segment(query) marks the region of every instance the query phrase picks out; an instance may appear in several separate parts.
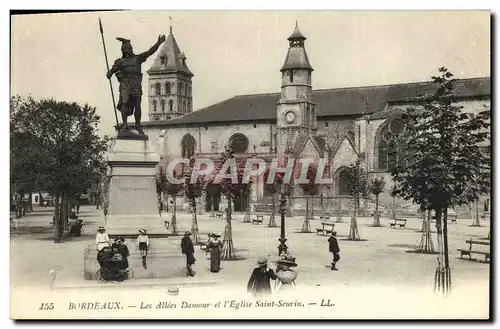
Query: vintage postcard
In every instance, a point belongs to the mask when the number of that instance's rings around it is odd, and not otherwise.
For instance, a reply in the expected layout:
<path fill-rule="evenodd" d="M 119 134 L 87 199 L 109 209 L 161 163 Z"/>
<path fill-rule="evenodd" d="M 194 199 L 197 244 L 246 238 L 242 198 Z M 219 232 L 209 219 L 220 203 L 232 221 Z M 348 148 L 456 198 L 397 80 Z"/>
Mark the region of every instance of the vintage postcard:
<path fill-rule="evenodd" d="M 490 109 L 491 105 L 490 38 L 491 12 L 483 11 L 150 11 L 11 14 L 10 185 L 10 315 L 12 319 L 465 319 L 486 320 L 490 318 L 491 232 L 491 182 Z"/>

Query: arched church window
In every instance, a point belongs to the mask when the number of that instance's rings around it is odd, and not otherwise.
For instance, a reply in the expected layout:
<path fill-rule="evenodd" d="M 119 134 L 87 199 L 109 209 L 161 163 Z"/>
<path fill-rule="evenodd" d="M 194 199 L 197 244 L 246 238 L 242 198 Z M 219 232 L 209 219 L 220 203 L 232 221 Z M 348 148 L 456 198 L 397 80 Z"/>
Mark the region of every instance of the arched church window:
<path fill-rule="evenodd" d="M 168 102 L 169 106 L 169 111 L 172 112 L 173 112 L 173 100 L 169 100 L 169 104 Z"/>
<path fill-rule="evenodd" d="M 348 168 L 344 168 L 339 174 L 338 179 L 338 195 L 349 195 L 349 181 Z"/>
<path fill-rule="evenodd" d="M 196 142 L 194 138 L 191 134 L 187 133 L 182 139 L 181 143 L 182 153 L 182 157 L 185 158 L 191 158 L 194 154 L 195 150 Z"/>
<path fill-rule="evenodd" d="M 160 83 L 156 83 L 155 86 L 156 95 L 160 95 L 161 93 L 161 85 Z"/>
<path fill-rule="evenodd" d="M 171 94 L 171 86 L 169 82 L 166 82 L 165 84 L 166 94 L 169 95 Z"/>
<path fill-rule="evenodd" d="M 289 73 L 290 78 L 290 82 L 294 82 L 293 79 L 294 75 L 294 71 L 292 70 L 290 70 Z"/>
<path fill-rule="evenodd" d="M 153 100 L 152 102 L 153 112 L 156 112 L 157 110 L 157 104 L 156 100 Z"/>
<path fill-rule="evenodd" d="M 395 167 L 402 158 L 402 152 L 405 146 L 406 136 L 408 132 L 407 126 L 405 122 L 398 118 L 396 118 L 385 125 L 379 133 L 378 146 L 378 165 L 379 169 L 390 169 Z"/>
<path fill-rule="evenodd" d="M 161 101 L 161 111 L 164 112 L 165 112 L 165 101 L 163 98 Z"/>
<path fill-rule="evenodd" d="M 243 134 L 239 133 L 235 133 L 237 134 L 232 135 L 228 142 L 229 146 L 233 149 L 235 153 L 243 153 L 247 150 L 249 142 L 247 137 Z"/>

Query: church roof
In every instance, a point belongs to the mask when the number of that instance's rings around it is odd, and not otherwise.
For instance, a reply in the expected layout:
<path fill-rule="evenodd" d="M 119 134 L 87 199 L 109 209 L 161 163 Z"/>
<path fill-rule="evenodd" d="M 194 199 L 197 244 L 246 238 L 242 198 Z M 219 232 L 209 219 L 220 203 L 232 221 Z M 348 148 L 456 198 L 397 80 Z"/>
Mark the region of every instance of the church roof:
<path fill-rule="evenodd" d="M 288 39 L 290 42 L 290 46 L 287 53 L 284 63 L 280 71 L 291 69 L 307 69 L 313 71 L 313 69 L 309 61 L 303 42 L 306 38 L 303 36 L 298 27 L 298 23 L 297 22 L 294 31 Z M 299 45 L 291 45 L 295 41 L 302 41 Z"/>
<path fill-rule="evenodd" d="M 306 40 L 305 36 L 301 33 L 298 27 L 298 23 L 297 21 L 294 30 L 292 34 L 288 39 L 289 41 L 298 40 Z"/>
<path fill-rule="evenodd" d="M 405 102 L 410 98 L 418 96 L 425 92 L 433 92 L 433 83 L 428 82 L 420 82 L 374 86 L 341 88 L 314 90 L 312 94 L 313 101 L 317 104 L 318 112 L 318 117 L 355 116 L 374 113 L 383 110 L 388 102 Z M 169 126 L 194 124 L 227 123 L 262 121 L 276 122 L 276 106 L 281 93 L 242 95 L 233 97 L 201 109 L 167 121 L 154 121 L 143 124 L 147 126 Z M 461 79 L 456 81 L 455 91 L 458 97 L 475 97 L 491 95 L 491 77 L 481 78 Z"/>
<path fill-rule="evenodd" d="M 159 51 L 157 56 L 151 68 L 146 72 L 149 74 L 174 73 L 181 72 L 192 78 L 193 74 L 188 67 L 185 61 L 187 57 L 181 51 L 171 30 L 165 41 L 163 45 Z"/>
<path fill-rule="evenodd" d="M 305 48 L 303 47 L 294 46 L 289 48 L 286 56 L 285 61 L 280 71 L 283 71 L 289 69 L 307 69 L 313 72 L 313 69 L 309 61 Z"/>

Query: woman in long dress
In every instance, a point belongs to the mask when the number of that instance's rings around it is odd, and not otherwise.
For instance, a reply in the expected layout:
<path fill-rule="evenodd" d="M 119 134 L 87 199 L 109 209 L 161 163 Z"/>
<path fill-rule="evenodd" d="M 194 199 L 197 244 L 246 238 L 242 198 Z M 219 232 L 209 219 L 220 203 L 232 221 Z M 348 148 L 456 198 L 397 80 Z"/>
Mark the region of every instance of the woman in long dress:
<path fill-rule="evenodd" d="M 220 271 L 221 256 L 222 248 L 222 242 L 219 240 L 220 236 L 219 234 L 213 234 L 210 236 L 214 239 L 208 242 L 207 247 L 207 252 L 209 249 L 210 253 L 210 271 L 214 273 L 216 273 Z"/>

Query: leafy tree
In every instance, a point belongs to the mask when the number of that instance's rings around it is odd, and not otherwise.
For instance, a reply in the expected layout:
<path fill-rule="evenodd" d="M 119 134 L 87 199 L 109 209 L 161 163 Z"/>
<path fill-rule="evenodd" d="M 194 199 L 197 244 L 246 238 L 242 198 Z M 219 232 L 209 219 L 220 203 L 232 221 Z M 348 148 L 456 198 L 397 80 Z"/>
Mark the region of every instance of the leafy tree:
<path fill-rule="evenodd" d="M 35 157 L 36 161 L 30 175 L 36 176 L 36 184 L 38 188 L 43 189 L 55 196 L 56 206 L 55 210 L 56 228 L 55 242 L 60 242 L 64 228 L 67 224 L 69 208 L 69 198 L 86 192 L 94 182 L 99 181 L 105 172 L 106 166 L 104 159 L 104 153 L 107 148 L 107 138 L 101 138 L 97 135 L 98 125 L 100 118 L 96 113 L 96 109 L 86 104 L 82 106 L 76 103 L 61 102 L 51 99 L 19 101 L 19 97 L 14 97 L 11 103 L 11 133 L 18 136 L 27 136 L 31 142 L 30 146 L 19 145 L 13 149 L 15 166 L 24 161 L 20 152 L 26 147 Z M 26 172 L 26 168 L 18 170 L 21 178 Z"/>
<path fill-rule="evenodd" d="M 271 194 L 271 202 L 272 206 L 271 213 L 268 225 L 268 227 L 278 227 L 275 221 L 276 209 L 276 198 L 278 193 L 281 189 L 281 188 L 283 181 L 283 173 L 278 173 L 275 174 L 275 175 L 273 183 L 269 184 L 266 183 L 265 186 L 266 190 Z M 269 170 L 265 172 L 264 177 L 264 182 L 268 181 L 269 174 Z"/>
<path fill-rule="evenodd" d="M 231 222 L 232 218 L 231 215 L 232 201 L 237 197 L 243 195 L 247 197 L 250 193 L 251 180 L 249 183 L 243 183 L 244 169 L 243 165 L 241 165 L 237 167 L 237 183 L 232 182 L 231 178 L 224 178 L 220 180 L 220 190 L 223 196 L 224 195 L 228 202 L 228 208 L 226 214 L 227 223 L 226 223 L 223 241 L 222 259 L 227 260 L 233 260 L 237 259 L 234 249 L 232 237 L 232 227 Z M 234 158 L 234 152 L 230 146 L 226 146 L 225 152 L 221 154 L 220 164 L 218 166 L 215 171 L 216 175 L 220 173 L 225 162 Z M 226 172 L 221 174 L 227 174 Z"/>
<path fill-rule="evenodd" d="M 397 190 L 395 185 L 393 185 L 390 190 L 390 195 L 392 198 L 392 206 L 391 215 L 391 219 L 396 219 L 396 202 Z"/>
<path fill-rule="evenodd" d="M 359 206 L 359 201 L 361 197 L 366 197 L 367 191 L 367 177 L 366 173 L 359 160 L 356 160 L 355 163 L 350 165 L 348 169 L 348 193 L 352 196 L 354 204 L 354 210 L 352 218 L 351 216 L 350 230 L 348 240 L 360 240 L 359 232 L 357 224 L 356 216 L 358 212 Z"/>
<path fill-rule="evenodd" d="M 413 100 L 411 107 L 402 119 L 411 128 L 401 160 L 390 172 L 396 184 L 396 194 L 400 197 L 420 205 L 420 211 L 434 210 L 436 217 L 436 224 L 439 255 L 435 278 L 435 286 L 444 293 L 451 291 L 451 273 L 449 263 L 447 233 L 447 211 L 449 207 L 465 205 L 478 199 L 479 195 L 488 193 L 490 186 L 490 170 L 489 123 L 490 113 L 488 109 L 475 113 L 466 113 L 458 103 L 455 95 L 453 74 L 443 67 L 439 71 L 439 76 L 432 76 L 434 92 L 423 95 Z"/>
<path fill-rule="evenodd" d="M 166 179 L 163 191 L 164 194 L 171 197 L 173 201 L 173 210 L 171 218 L 170 226 L 172 230 L 173 235 L 178 235 L 177 221 L 176 217 L 177 213 L 176 200 L 178 195 L 182 192 L 184 187 L 183 184 L 179 184 L 174 182 L 172 182 Z M 182 175 L 176 171 L 174 171 L 173 176 L 174 179 L 181 179 Z"/>
<path fill-rule="evenodd" d="M 24 198 L 26 194 L 29 194 L 29 202 L 31 199 L 31 194 L 41 191 L 45 178 L 44 164 L 47 160 L 44 152 L 39 152 L 39 146 L 33 133 L 25 123 L 28 119 L 27 117 L 31 110 L 37 106 L 35 101 L 31 97 L 23 98 L 19 96 L 13 96 L 10 101 L 10 184 L 13 195 L 18 194 L 19 198 L 16 204 L 16 217 L 24 215 L 20 205 L 25 202 Z"/>
<path fill-rule="evenodd" d="M 375 179 L 371 181 L 370 187 L 370 191 L 375 197 L 375 206 L 374 221 L 372 225 L 374 227 L 379 227 L 381 226 L 380 222 L 379 213 L 379 196 L 384 190 L 385 186 L 385 182 L 383 178 L 375 178 Z"/>
<path fill-rule="evenodd" d="M 303 191 L 306 196 L 306 212 L 305 219 L 303 223 L 301 233 L 311 233 L 310 223 L 309 221 L 312 217 L 313 210 L 310 204 L 310 197 L 318 194 L 318 184 L 315 183 L 316 175 L 316 170 L 311 166 L 309 166 L 307 171 L 306 178 L 308 182 L 306 183 L 299 184 L 299 186 Z"/>
<path fill-rule="evenodd" d="M 194 242 L 196 244 L 200 243 L 199 234 L 199 230 L 197 220 L 197 205 L 196 198 L 199 198 L 202 194 L 206 186 L 206 181 L 205 177 L 201 176 L 197 177 L 197 181 L 192 181 L 191 177 L 194 169 L 195 159 L 194 157 L 190 159 L 190 163 L 185 173 L 185 181 L 183 187 L 183 189 L 191 207 L 192 211 L 192 221 L 191 232 L 193 236 Z"/>
<path fill-rule="evenodd" d="M 165 171 L 163 167 L 164 166 L 160 166 L 158 171 L 156 175 L 156 189 L 158 202 L 158 206 L 160 214 L 163 210 L 163 199 L 168 181 L 166 175 Z"/>

